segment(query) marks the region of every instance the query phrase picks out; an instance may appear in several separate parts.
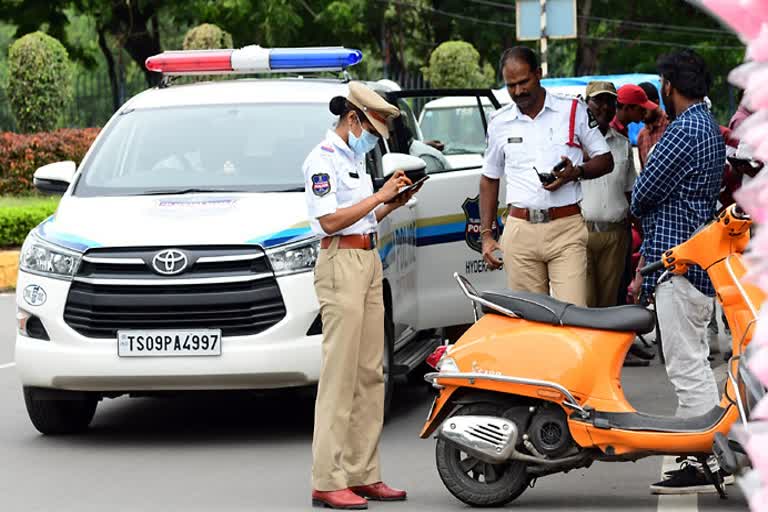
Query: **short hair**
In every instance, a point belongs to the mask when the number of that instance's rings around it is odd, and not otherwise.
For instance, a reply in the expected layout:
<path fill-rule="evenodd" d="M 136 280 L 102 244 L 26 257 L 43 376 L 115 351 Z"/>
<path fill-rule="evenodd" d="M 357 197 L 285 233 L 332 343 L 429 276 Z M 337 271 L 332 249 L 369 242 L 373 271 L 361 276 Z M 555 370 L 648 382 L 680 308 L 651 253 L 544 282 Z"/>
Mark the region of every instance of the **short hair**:
<path fill-rule="evenodd" d="M 659 94 L 657 89 L 652 83 L 648 82 L 643 82 L 638 84 L 643 90 L 646 94 L 649 100 L 657 104 L 659 103 Z"/>
<path fill-rule="evenodd" d="M 517 46 L 506 49 L 501 56 L 499 69 L 502 70 L 509 60 L 516 60 L 527 63 L 531 71 L 536 71 L 540 66 L 537 54 L 530 48 L 526 46 Z"/>
<path fill-rule="evenodd" d="M 699 99 L 707 96 L 712 85 L 712 77 L 703 58 L 693 50 L 687 49 L 667 54 L 660 56 L 657 61 L 657 67 L 659 74 L 684 96 L 693 99 Z"/>

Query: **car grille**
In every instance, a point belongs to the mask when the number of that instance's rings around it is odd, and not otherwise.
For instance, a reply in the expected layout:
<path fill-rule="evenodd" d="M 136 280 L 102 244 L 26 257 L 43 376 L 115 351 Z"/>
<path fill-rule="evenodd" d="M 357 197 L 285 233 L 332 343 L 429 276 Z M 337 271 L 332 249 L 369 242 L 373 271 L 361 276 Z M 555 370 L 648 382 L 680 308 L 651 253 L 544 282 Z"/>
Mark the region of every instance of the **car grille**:
<path fill-rule="evenodd" d="M 161 248 L 93 250 L 86 254 L 71 285 L 64 311 L 64 321 L 82 335 L 92 338 L 115 338 L 120 329 L 181 329 L 212 328 L 221 329 L 224 336 L 252 335 L 264 331 L 284 318 L 286 311 L 279 288 L 263 249 L 248 246 L 236 247 L 177 248 L 187 256 L 189 263 L 187 270 L 175 276 L 160 275 L 152 269 L 152 259 Z"/>

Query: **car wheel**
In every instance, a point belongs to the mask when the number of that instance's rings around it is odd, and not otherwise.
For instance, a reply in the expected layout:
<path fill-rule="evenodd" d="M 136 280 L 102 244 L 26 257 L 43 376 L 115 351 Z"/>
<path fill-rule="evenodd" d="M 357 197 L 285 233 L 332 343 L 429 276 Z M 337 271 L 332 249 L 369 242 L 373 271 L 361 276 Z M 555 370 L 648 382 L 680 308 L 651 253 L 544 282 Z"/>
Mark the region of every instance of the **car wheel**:
<path fill-rule="evenodd" d="M 86 431 L 94 416 L 98 400 L 95 395 L 54 390 L 38 390 L 24 387 L 24 397 L 27 410 L 30 419 L 35 428 L 44 435 L 59 435 L 80 433 Z"/>

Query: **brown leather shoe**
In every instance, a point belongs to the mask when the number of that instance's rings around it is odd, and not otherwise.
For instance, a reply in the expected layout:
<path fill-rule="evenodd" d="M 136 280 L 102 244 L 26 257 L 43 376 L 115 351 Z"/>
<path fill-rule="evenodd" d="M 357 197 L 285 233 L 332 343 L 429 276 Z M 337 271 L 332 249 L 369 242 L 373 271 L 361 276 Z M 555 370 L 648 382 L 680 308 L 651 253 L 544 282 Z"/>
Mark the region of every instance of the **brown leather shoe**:
<path fill-rule="evenodd" d="M 351 491 L 358 495 L 362 496 L 368 499 L 378 501 L 401 501 L 406 500 L 407 495 L 406 491 L 391 488 L 382 482 L 375 483 L 363 486 L 351 487 Z"/>
<path fill-rule="evenodd" d="M 320 506 L 335 509 L 358 510 L 363 510 L 368 509 L 367 500 L 354 493 L 349 489 L 331 491 L 312 491 L 312 502 L 313 506 Z"/>

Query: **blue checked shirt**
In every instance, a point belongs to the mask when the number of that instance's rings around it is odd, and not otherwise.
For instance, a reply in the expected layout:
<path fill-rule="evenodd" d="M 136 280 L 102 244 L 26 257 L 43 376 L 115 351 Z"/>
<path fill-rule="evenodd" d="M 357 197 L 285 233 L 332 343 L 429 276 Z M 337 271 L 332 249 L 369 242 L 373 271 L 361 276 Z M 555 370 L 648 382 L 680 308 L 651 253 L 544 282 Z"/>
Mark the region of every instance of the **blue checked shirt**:
<path fill-rule="evenodd" d="M 645 168 L 636 181 L 632 194 L 631 213 L 640 219 L 645 236 L 640 250 L 647 264 L 660 260 L 663 253 L 689 239 L 696 229 L 714 217 L 726 159 L 725 143 L 718 126 L 703 102 L 690 107 L 669 125 L 650 157 Z M 709 296 L 714 296 L 714 289 L 705 271 L 694 265 L 685 276 L 699 291 Z M 643 280 L 643 293 L 650 297 L 662 270 Z"/>

